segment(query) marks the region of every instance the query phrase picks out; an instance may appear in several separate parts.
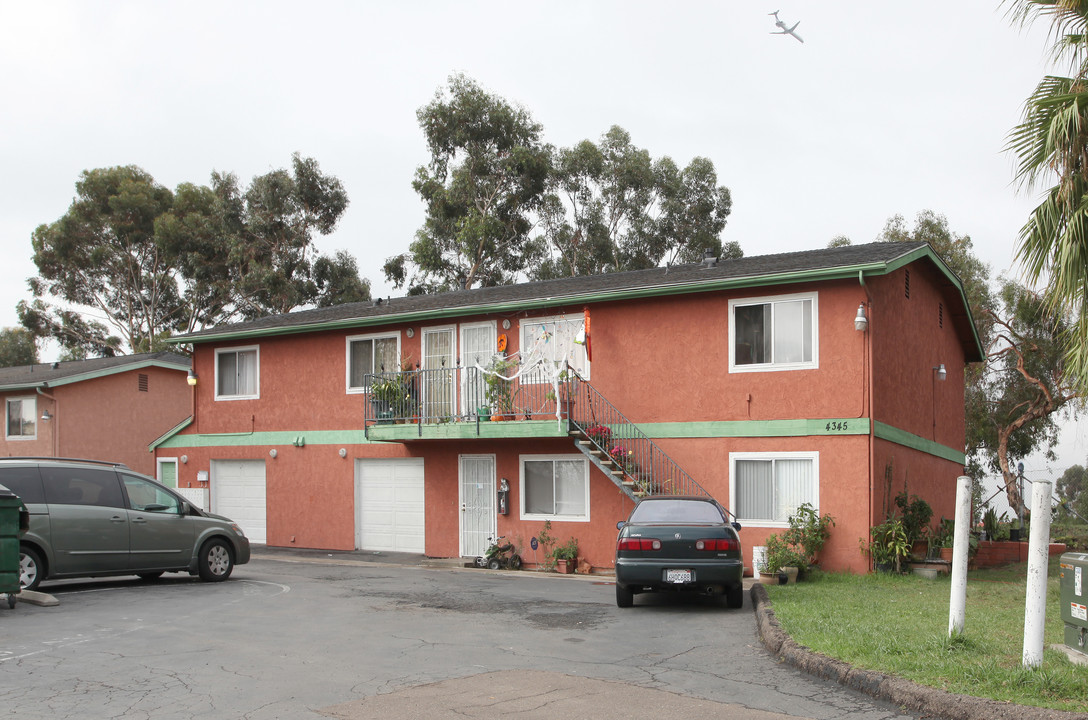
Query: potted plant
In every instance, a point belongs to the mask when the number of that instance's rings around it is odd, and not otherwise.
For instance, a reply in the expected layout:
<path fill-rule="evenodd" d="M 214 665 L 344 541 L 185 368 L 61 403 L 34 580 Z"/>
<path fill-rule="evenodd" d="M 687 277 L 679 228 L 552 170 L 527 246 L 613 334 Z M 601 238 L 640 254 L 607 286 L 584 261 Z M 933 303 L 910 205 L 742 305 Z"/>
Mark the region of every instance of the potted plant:
<path fill-rule="evenodd" d="M 784 541 L 797 553 L 801 560 L 800 571 L 802 575 L 808 568 L 817 564 L 819 554 L 830 535 L 830 528 L 836 524 L 833 517 L 828 514 L 821 516 L 810 503 L 802 503 L 788 519 L 790 528 L 783 534 Z"/>
<path fill-rule="evenodd" d="M 576 538 L 572 537 L 566 542 L 557 546 L 552 550 L 551 554 L 556 564 L 557 572 L 564 574 L 570 574 L 574 572 L 578 551 L 578 542 Z"/>
<path fill-rule="evenodd" d="M 517 366 L 517 360 L 503 356 L 498 356 L 492 360 L 485 375 L 486 389 L 486 400 L 492 411 L 491 420 L 495 421 L 513 418 L 514 392 L 512 383 L 508 378 L 509 371 Z"/>
<path fill-rule="evenodd" d="M 370 388 L 370 400 L 375 417 L 379 424 L 388 424 L 392 422 L 395 415 L 395 411 L 401 392 L 400 383 L 395 374 L 385 374 L 372 381 Z"/>
<path fill-rule="evenodd" d="M 805 558 L 794 548 L 788 542 L 783 536 L 771 534 L 766 541 L 766 558 L 763 566 L 760 570 L 761 574 L 765 576 L 779 577 L 781 583 L 780 573 L 785 573 L 788 582 L 796 582 L 801 567 L 805 565 Z"/>
<path fill-rule="evenodd" d="M 610 428 L 604 425 L 597 423 L 587 428 L 585 431 L 586 436 L 601 448 L 607 450 L 610 446 L 612 432 Z"/>
<path fill-rule="evenodd" d="M 923 560 L 928 552 L 928 543 L 927 530 L 933 514 L 932 509 L 928 502 L 914 495 L 909 495 L 904 491 L 897 495 L 894 501 L 900 515 L 904 531 L 912 548 L 911 555 Z"/>
<path fill-rule="evenodd" d="M 903 564 L 909 557 L 911 553 L 911 546 L 901 519 L 893 516 L 880 525 L 873 526 L 870 530 L 870 539 L 868 543 L 862 542 L 863 550 L 868 553 L 874 564 L 874 568 L 879 571 L 901 573 L 903 568 Z"/>

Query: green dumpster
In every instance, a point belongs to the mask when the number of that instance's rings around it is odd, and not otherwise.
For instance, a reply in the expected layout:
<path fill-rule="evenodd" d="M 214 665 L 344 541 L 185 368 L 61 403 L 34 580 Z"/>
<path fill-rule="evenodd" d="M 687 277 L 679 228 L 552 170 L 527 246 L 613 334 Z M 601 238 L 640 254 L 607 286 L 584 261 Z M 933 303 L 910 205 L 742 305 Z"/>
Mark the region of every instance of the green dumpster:
<path fill-rule="evenodd" d="M 9 607 L 15 607 L 15 595 L 20 591 L 20 564 L 19 535 L 27 530 L 29 517 L 20 498 L 4 486 L 0 484 L 0 595 L 6 594 Z"/>
<path fill-rule="evenodd" d="M 1088 553 L 1066 553 L 1060 556 L 1060 584 L 1061 614 L 1064 626 L 1064 641 L 1066 646 L 1081 653 L 1088 653 Z"/>

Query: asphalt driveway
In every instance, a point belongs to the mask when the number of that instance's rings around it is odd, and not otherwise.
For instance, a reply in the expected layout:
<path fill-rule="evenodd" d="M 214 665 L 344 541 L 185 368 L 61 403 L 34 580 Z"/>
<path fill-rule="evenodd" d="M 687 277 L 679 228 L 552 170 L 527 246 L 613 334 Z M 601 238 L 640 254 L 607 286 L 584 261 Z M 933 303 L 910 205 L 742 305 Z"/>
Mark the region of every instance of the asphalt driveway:
<path fill-rule="evenodd" d="M 0 713 L 23 718 L 212 718 L 617 717 L 845 718 L 853 720 L 915 717 L 836 684 L 811 678 L 777 662 L 760 644 L 751 607 L 729 611 L 702 597 L 638 597 L 634 609 L 618 610 L 609 579 L 372 563 L 357 554 L 299 554 L 256 559 L 223 584 L 206 584 L 179 575 L 152 582 L 124 579 L 54 584 L 42 588 L 60 599 L 57 607 L 0 608 Z"/>

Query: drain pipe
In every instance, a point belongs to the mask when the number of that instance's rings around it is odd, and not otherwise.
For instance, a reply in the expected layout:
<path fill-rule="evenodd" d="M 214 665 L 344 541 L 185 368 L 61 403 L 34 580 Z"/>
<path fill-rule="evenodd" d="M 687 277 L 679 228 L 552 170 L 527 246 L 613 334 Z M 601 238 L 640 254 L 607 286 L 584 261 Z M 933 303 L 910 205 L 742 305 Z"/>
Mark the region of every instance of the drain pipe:
<path fill-rule="evenodd" d="M 43 391 L 43 388 L 47 388 L 48 384 L 44 384 L 35 388 L 38 395 L 44 398 L 51 400 L 53 404 L 53 419 L 52 417 L 53 426 L 51 431 L 52 439 L 52 456 L 57 457 L 58 455 L 57 449 L 58 445 L 59 425 L 59 404 L 54 395 Z"/>
<path fill-rule="evenodd" d="M 869 311 L 869 324 L 865 332 L 865 352 L 866 356 L 863 376 L 866 384 L 864 395 L 865 411 L 868 415 L 870 427 L 868 434 L 868 459 L 869 471 L 868 494 L 868 527 L 872 527 L 874 523 L 873 508 L 873 502 L 875 470 L 874 464 L 875 420 L 872 405 L 873 372 L 872 351 L 872 335 L 874 323 L 872 296 L 865 282 L 863 271 L 859 269 L 858 278 L 860 287 L 865 291 L 866 301 Z"/>

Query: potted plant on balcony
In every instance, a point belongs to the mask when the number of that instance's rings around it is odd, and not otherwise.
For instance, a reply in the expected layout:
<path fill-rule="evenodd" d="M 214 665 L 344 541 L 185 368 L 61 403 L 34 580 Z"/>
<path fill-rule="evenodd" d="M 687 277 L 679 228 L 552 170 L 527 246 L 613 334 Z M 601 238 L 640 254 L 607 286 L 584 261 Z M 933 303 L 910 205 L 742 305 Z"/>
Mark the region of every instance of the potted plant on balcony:
<path fill-rule="evenodd" d="M 557 571 L 562 574 L 569 574 L 573 573 L 577 563 L 578 545 L 577 538 L 571 537 L 568 541 L 555 547 L 552 551 L 552 558 L 554 559 Z"/>
<path fill-rule="evenodd" d="M 486 400 L 492 411 L 491 420 L 496 421 L 510 419 L 514 417 L 513 409 L 514 405 L 514 390 L 512 381 L 508 379 L 509 371 L 516 367 L 518 361 L 504 356 L 498 356 L 492 360 L 485 375 L 486 389 Z"/>
<path fill-rule="evenodd" d="M 395 415 L 395 409 L 401 396 L 401 384 L 394 374 L 378 376 L 370 385 L 370 400 L 374 415 L 379 424 L 391 424 Z"/>

